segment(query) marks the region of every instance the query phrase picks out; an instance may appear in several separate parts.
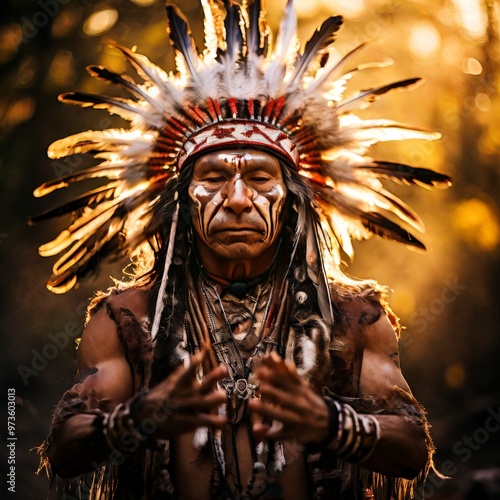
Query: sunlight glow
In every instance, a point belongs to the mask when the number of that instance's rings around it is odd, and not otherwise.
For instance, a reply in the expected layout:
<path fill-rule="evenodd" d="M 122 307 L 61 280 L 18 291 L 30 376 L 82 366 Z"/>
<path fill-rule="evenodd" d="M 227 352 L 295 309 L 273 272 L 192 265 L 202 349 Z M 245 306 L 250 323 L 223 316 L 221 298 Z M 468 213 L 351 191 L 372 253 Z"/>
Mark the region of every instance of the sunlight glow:
<path fill-rule="evenodd" d="M 492 107 L 491 99 L 490 98 L 487 94 L 483 93 L 478 93 L 475 98 L 475 104 L 477 108 L 481 111 L 486 112 L 490 111 Z"/>
<path fill-rule="evenodd" d="M 467 74 L 473 75 L 477 75 L 481 74 L 483 69 L 481 64 L 477 59 L 470 57 L 464 59 L 462 65 L 463 72 Z"/>
<path fill-rule="evenodd" d="M 113 8 L 107 8 L 93 13 L 87 18 L 83 26 L 83 30 L 86 35 L 93 36 L 101 35 L 110 29 L 114 26 L 118 19 L 119 15 L 117 10 Z"/>
<path fill-rule="evenodd" d="M 453 223 L 456 229 L 460 234 L 469 244 L 474 245 L 485 251 L 492 251 L 496 249 L 500 243 L 500 226 L 498 216 L 493 208 L 484 201 L 477 198 L 473 198 L 462 202 L 455 208 L 453 216 Z"/>
<path fill-rule="evenodd" d="M 310 18 L 314 16 L 319 12 L 320 6 L 318 0 L 302 0 L 295 3 L 295 8 L 298 18 Z"/>
<path fill-rule="evenodd" d="M 453 388 L 457 389 L 463 386 L 466 378 L 466 373 L 463 364 L 459 363 L 452 363 L 446 370 L 445 374 L 445 378 L 447 385 Z"/>
<path fill-rule="evenodd" d="M 474 40 L 483 40 L 487 32 L 488 20 L 484 2 L 480 0 L 452 0 L 457 10 L 460 19 L 460 23 L 465 35 Z"/>
<path fill-rule="evenodd" d="M 439 49 L 441 45 L 441 37 L 439 32 L 431 22 L 424 21 L 417 24 L 411 28 L 409 42 L 409 48 L 413 55 L 421 59 L 425 59 L 433 57 Z"/>
<path fill-rule="evenodd" d="M 324 10 L 326 10 L 340 13 L 347 18 L 355 18 L 360 16 L 364 12 L 366 7 L 365 0 L 350 0 L 350 2 L 346 2 L 338 0 L 321 0 L 321 3 Z"/>

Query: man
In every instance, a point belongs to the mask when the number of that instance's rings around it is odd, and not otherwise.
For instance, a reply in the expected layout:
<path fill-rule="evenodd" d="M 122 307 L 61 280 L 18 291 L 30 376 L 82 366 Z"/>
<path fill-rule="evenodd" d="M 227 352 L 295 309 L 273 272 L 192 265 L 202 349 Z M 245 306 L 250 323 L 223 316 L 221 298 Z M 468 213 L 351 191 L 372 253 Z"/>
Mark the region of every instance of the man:
<path fill-rule="evenodd" d="M 53 144 L 48 153 L 53 157 L 93 151 L 101 164 L 38 189 L 40 195 L 84 177 L 108 177 L 111 183 L 39 218 L 86 207 L 67 231 L 41 249 L 42 254 L 55 254 L 73 245 L 56 265 L 48 287 L 65 292 L 102 256 L 125 253 L 147 237 L 154 252 L 155 264 L 132 284 L 117 287 L 94 300 L 78 351 L 78 379 L 55 409 L 52 431 L 41 451 L 58 477 L 81 477 L 67 492 L 99 498 L 345 498 L 411 495 L 411 484 L 431 468 L 433 449 L 424 412 L 413 397 L 399 367 L 397 339 L 398 323 L 385 301 L 383 289 L 372 282 L 353 282 L 339 271 L 339 248 L 349 251 L 349 235 L 377 234 L 422 247 L 410 233 L 380 214 L 385 208 L 416 228 L 420 227 L 418 216 L 381 187 L 378 176 L 428 184 L 449 183 L 448 177 L 427 170 L 371 160 L 361 154 L 373 141 L 404 137 L 435 138 L 433 134 L 389 121 L 363 122 L 352 115 L 353 104 L 414 83 L 415 79 L 399 82 L 343 100 L 332 79 L 345 80 L 344 67 L 358 48 L 339 62 L 329 48 L 342 21 L 337 16 L 328 19 L 297 54 L 292 1 L 288 3 L 273 51 L 260 1 L 241 8 L 229 2 L 204 1 L 208 50 L 198 56 L 186 20 L 174 6 L 167 6 L 170 39 L 177 53 L 178 75 L 167 75 L 143 57 L 120 48 L 145 82 L 141 85 L 101 67 L 90 67 L 91 74 L 129 89 L 135 101 L 74 93 L 62 97 L 65 101 L 106 108 L 131 120 L 131 129 L 81 133 Z"/>

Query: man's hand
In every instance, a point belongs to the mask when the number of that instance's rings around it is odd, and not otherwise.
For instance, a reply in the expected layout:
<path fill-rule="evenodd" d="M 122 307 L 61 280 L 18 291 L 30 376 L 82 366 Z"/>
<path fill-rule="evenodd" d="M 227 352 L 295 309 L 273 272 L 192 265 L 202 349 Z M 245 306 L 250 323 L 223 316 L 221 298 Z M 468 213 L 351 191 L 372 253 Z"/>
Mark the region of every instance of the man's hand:
<path fill-rule="evenodd" d="M 279 425 L 270 426 L 260 423 L 254 424 L 253 429 L 256 438 L 260 440 L 290 440 L 294 439 L 303 444 L 322 442 L 329 435 L 329 412 L 328 407 L 322 397 L 315 393 L 309 384 L 298 375 L 294 366 L 283 361 L 277 354 L 273 353 L 263 359 L 262 365 L 255 374 L 259 381 L 261 399 L 250 399 L 249 408 L 254 412 L 264 417 L 277 421 Z"/>
<path fill-rule="evenodd" d="M 189 368 L 181 366 L 168 377 L 135 402 L 133 406 L 134 419 L 139 427 L 148 422 L 144 427 L 150 427 L 151 418 L 157 425 L 153 437 L 166 439 L 184 433 L 193 431 L 197 428 L 205 426 L 218 428 L 222 428 L 227 422 L 226 417 L 217 416 L 217 407 L 227 400 L 226 392 L 222 389 L 216 390 L 218 381 L 227 376 L 227 367 L 219 366 L 206 375 L 202 383 L 197 380 L 196 373 L 200 366 L 207 357 L 208 351 L 204 350 L 200 354 L 191 357 Z"/>

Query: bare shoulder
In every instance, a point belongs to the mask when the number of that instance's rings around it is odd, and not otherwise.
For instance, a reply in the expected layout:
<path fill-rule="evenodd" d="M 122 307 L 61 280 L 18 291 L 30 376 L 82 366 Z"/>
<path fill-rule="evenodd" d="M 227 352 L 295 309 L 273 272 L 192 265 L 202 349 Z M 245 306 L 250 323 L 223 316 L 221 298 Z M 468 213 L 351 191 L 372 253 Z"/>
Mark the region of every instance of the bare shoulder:
<path fill-rule="evenodd" d="M 128 345 L 128 337 L 132 335 L 135 339 L 146 337 L 147 333 L 141 326 L 147 316 L 148 304 L 148 292 L 143 289 L 130 288 L 123 291 L 114 291 L 102 296 L 92 304 L 90 317 L 84 330 L 78 350 L 78 364 L 77 383 L 79 391 L 96 393 L 115 403 L 129 398 L 134 382 L 132 363 L 136 353 Z"/>
<path fill-rule="evenodd" d="M 146 289 L 132 287 L 124 290 L 113 289 L 93 300 L 89 308 L 88 320 L 82 336 L 79 348 L 79 358 L 84 359 L 98 357 L 102 359 L 112 358 L 123 352 L 123 342 L 120 337 L 121 315 L 126 314 L 130 318 L 134 318 L 139 323 L 146 320 L 148 309 L 148 299 L 149 295 Z"/>

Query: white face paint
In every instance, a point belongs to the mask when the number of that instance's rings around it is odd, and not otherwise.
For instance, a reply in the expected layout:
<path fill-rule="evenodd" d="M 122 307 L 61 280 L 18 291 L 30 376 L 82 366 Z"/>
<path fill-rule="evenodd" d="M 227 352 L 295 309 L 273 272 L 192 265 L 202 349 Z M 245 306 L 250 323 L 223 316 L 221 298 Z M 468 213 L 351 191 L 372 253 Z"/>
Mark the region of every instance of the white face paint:
<path fill-rule="evenodd" d="M 279 161 L 274 155 L 258 150 L 243 151 L 236 149 L 230 149 L 206 154 L 195 162 L 192 179 L 188 191 L 193 223 L 199 245 L 204 251 L 211 252 L 219 259 L 254 259 L 277 243 L 282 226 L 282 214 L 287 191 L 283 178 Z"/>

